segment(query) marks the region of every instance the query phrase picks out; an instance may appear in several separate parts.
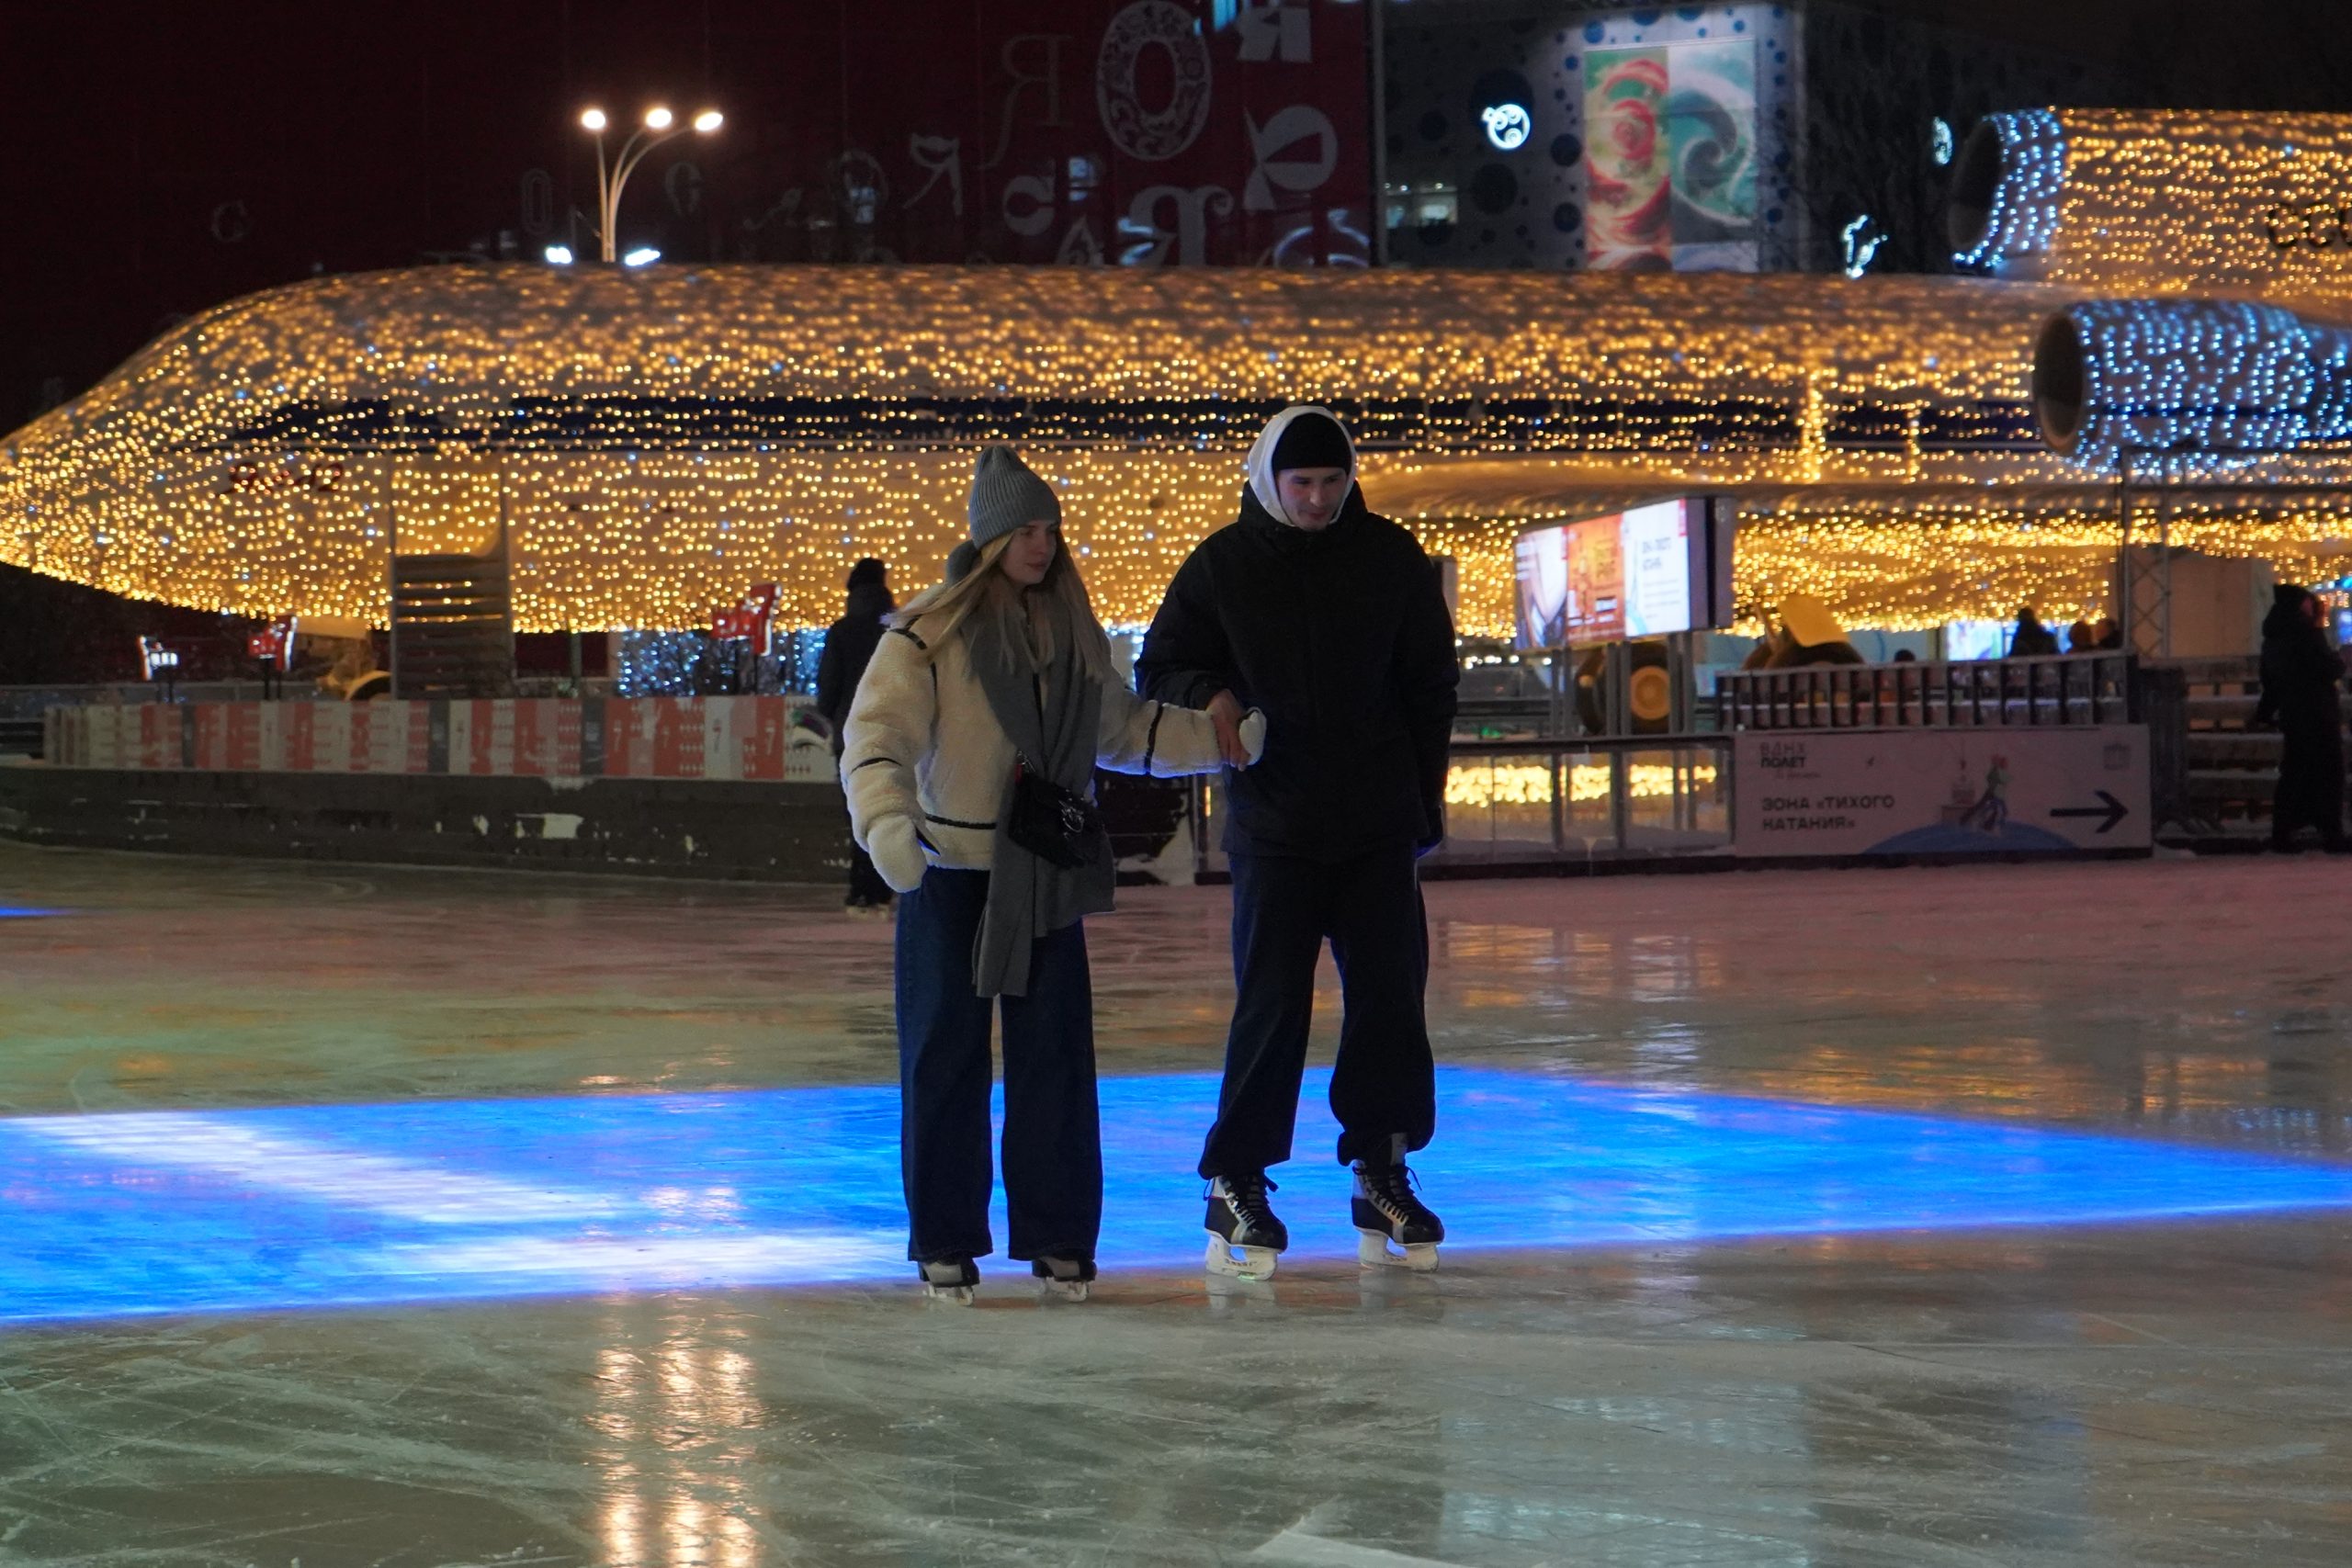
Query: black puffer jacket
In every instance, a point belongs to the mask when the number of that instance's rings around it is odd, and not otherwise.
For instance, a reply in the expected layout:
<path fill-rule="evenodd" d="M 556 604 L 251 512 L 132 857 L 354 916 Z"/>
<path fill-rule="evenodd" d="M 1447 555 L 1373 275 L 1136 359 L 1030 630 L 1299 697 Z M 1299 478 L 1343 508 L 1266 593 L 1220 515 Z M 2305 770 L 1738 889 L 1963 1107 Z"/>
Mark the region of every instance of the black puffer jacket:
<path fill-rule="evenodd" d="M 863 583 L 848 591 L 843 616 L 829 628 L 820 656 L 817 686 L 817 711 L 832 728 L 838 754 L 842 731 L 859 683 L 886 628 L 886 617 L 896 608 L 891 594 L 883 583 Z"/>
<path fill-rule="evenodd" d="M 2285 730 L 2309 733 L 2336 745 L 2341 725 L 2340 690 L 2345 670 L 2323 630 L 2306 618 L 2302 607 L 2309 592 L 2289 584 L 2275 589 L 2275 604 L 2265 618 L 2260 662 L 2261 693 L 2257 722 L 2276 722 Z"/>
<path fill-rule="evenodd" d="M 1369 511 L 1354 490 L 1331 526 L 1313 533 L 1280 522 L 1246 488 L 1239 518 L 1197 546 L 1177 574 L 1146 638 L 1136 670 L 1139 691 L 1164 703 L 1201 708 L 1223 689 L 1268 716 L 1266 750 L 1258 765 L 1226 774 L 1227 852 L 1343 859 L 1392 843 L 1433 844 L 1442 834 L 1447 756 L 1459 677 L 1453 631 L 1435 567 L 1408 531 Z"/>

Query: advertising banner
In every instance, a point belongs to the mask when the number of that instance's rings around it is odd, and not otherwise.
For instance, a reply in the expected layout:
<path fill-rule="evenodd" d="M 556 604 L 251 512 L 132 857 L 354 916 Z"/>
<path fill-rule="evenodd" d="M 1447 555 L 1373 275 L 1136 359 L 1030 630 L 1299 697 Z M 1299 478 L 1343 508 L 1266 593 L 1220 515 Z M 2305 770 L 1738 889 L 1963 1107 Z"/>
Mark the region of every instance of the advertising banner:
<path fill-rule="evenodd" d="M 1586 57 L 1585 116 L 1592 159 L 1590 220 L 1587 228 L 1588 265 L 1597 270 L 1753 270 L 1758 265 L 1756 51 L 1753 39 L 1679 42 L 1660 47 L 1595 50 Z"/>
<path fill-rule="evenodd" d="M 1679 498 L 1527 532 L 1516 540 L 1517 643 L 1522 650 L 1580 646 L 1622 639 L 1653 637 L 1723 624 L 1729 608 L 1730 525 L 1711 524 L 1708 502 L 1700 498 Z"/>
<path fill-rule="evenodd" d="M 2087 851 L 2145 850 L 2153 844 L 2145 726 L 2092 728 L 1744 732 L 1736 738 L 1734 853 L 1745 857 L 2054 853 Z"/>

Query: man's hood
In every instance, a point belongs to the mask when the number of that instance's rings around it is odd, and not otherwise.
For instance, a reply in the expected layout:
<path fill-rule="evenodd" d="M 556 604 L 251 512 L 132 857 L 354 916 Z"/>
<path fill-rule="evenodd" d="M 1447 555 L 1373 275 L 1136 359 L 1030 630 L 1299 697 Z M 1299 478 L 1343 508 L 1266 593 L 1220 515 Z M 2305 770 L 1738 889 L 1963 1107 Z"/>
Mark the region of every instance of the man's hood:
<path fill-rule="evenodd" d="M 1317 413 L 1333 421 L 1349 444 L 1350 496 L 1357 492 L 1360 464 L 1352 438 L 1344 423 L 1326 408 L 1315 405 L 1293 405 L 1280 412 L 1264 428 L 1250 451 L 1247 466 L 1248 486 L 1267 513 L 1278 520 L 1295 525 L 1282 504 L 1272 465 L 1273 455 L 1284 431 L 1296 418 Z M 1342 497 L 1342 513 L 1347 501 Z"/>

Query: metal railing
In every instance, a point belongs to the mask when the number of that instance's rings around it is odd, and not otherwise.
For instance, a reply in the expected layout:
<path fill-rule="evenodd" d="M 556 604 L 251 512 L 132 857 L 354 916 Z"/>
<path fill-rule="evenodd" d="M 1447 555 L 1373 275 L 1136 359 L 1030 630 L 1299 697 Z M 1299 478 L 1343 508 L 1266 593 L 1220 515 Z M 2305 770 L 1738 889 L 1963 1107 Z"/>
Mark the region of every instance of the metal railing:
<path fill-rule="evenodd" d="M 2116 652 L 1962 661 L 1828 666 L 1724 673 L 1717 677 L 1715 700 L 1719 728 L 1725 731 L 1838 728 L 1872 728 L 2127 723 L 2136 720 L 2135 655 Z"/>
<path fill-rule="evenodd" d="M 1453 741 L 1447 795 L 1447 838 L 1423 864 L 1439 869 L 1498 865 L 1535 865 L 1725 852 L 1730 845 L 1732 815 L 1731 739 L 1713 734 L 1612 739 L 1587 738 Z M 1222 848 L 1221 782 L 1202 777 L 1190 782 L 1194 875 L 1227 870 Z"/>

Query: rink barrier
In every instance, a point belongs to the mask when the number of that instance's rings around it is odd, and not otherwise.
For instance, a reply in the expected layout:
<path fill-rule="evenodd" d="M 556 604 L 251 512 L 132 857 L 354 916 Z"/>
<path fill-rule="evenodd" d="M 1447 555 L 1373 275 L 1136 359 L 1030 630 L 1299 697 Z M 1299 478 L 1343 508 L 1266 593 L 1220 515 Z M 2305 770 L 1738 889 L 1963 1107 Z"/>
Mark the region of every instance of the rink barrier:
<path fill-rule="evenodd" d="M 321 701 L 164 703 L 53 706 L 44 716 L 44 756 L 51 766 L 86 769 L 504 777 L 610 778 L 826 784 L 835 778 L 831 742 L 805 705 L 785 696 L 445 699 L 346 704 Z"/>
<path fill-rule="evenodd" d="M 1834 728 L 1947 728 L 1994 726 L 2073 726 L 2137 722 L 2137 657 L 2121 651 L 2081 654 L 1866 665 L 1818 665 L 1780 670 L 1728 671 L 1716 676 L 1717 728 L 1721 731 Z"/>

